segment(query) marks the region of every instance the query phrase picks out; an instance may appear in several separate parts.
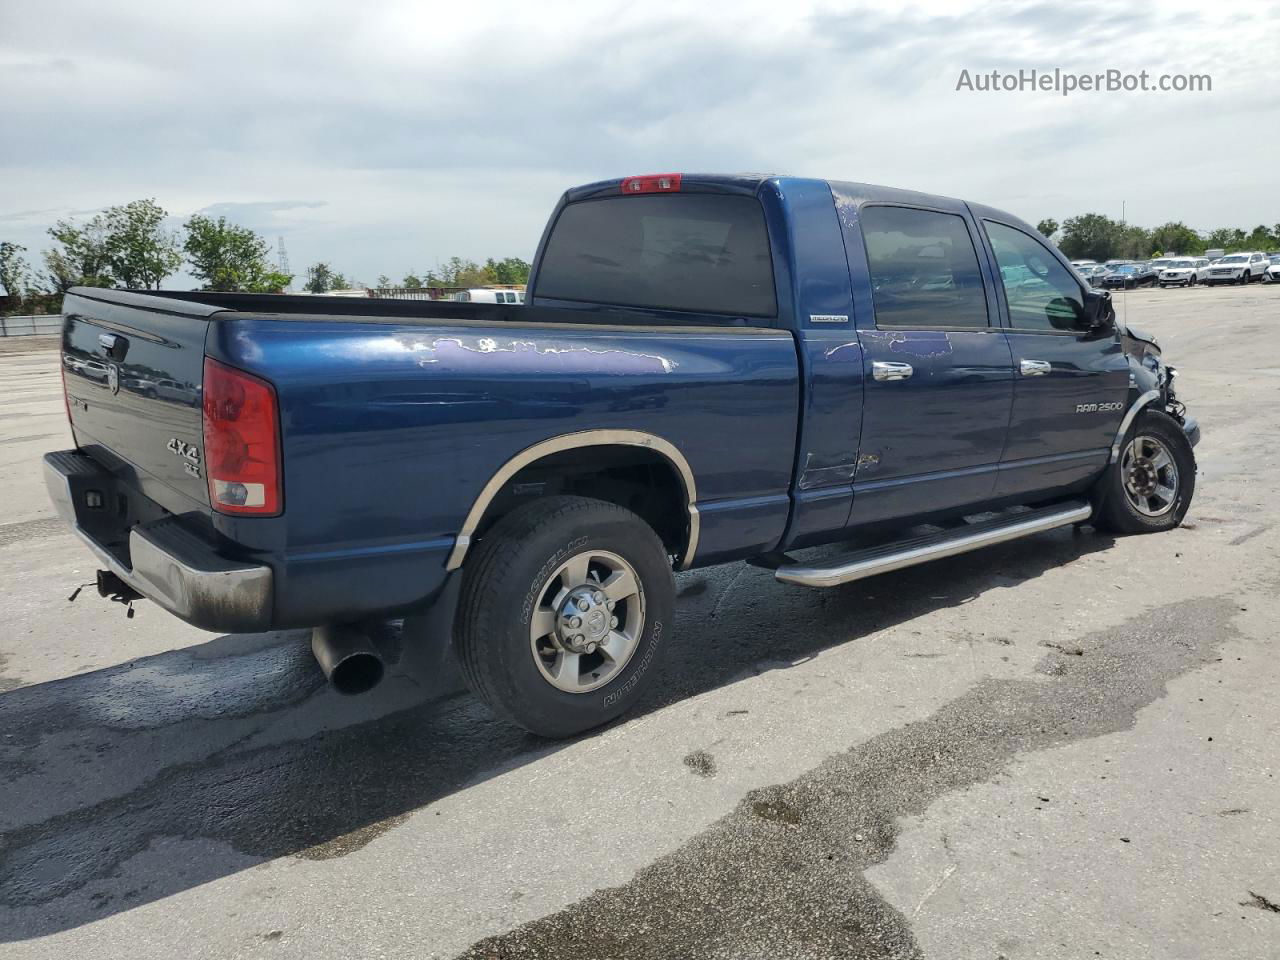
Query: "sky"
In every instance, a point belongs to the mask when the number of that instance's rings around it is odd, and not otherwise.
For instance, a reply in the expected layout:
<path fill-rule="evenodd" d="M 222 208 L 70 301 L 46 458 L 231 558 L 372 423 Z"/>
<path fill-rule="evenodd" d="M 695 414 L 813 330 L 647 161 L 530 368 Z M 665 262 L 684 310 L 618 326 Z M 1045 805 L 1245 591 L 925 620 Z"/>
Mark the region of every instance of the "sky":
<path fill-rule="evenodd" d="M 1280 223 L 1280 2 L 850 4 L 736 0 L 730 3 L 403 2 L 304 0 L 228 0 L 198 5 L 166 0 L 0 0 L 0 238 L 27 245 L 32 261 L 49 242 L 44 230 L 58 218 L 86 218 L 103 207 L 153 196 L 179 224 L 196 211 L 222 216 L 286 243 L 294 274 L 319 259 L 363 282 L 421 271 L 450 256 L 531 258 L 547 215 L 562 190 L 577 183 L 647 172 L 763 172 L 887 184 L 989 203 L 1032 221 L 1095 211 L 1150 227 L 1179 219 L 1198 229 Z M 1056 69 L 1078 73 L 1209 74 L 1211 92 L 985 92 L 956 89 L 962 74 Z"/>

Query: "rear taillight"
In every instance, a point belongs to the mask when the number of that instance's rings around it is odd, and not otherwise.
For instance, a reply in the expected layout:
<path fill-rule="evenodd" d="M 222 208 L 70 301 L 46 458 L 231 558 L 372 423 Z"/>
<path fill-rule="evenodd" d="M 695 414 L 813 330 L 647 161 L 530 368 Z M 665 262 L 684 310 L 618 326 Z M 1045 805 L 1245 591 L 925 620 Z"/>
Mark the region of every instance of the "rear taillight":
<path fill-rule="evenodd" d="M 624 194 L 635 193 L 680 192 L 682 174 L 676 173 L 656 174 L 635 176 L 624 178 L 621 183 L 621 190 Z"/>
<path fill-rule="evenodd" d="M 268 515 L 279 513 L 282 507 L 278 411 L 274 388 L 268 382 L 206 357 L 203 372 L 203 413 L 204 463 L 212 506 L 217 511 L 230 514 Z"/>

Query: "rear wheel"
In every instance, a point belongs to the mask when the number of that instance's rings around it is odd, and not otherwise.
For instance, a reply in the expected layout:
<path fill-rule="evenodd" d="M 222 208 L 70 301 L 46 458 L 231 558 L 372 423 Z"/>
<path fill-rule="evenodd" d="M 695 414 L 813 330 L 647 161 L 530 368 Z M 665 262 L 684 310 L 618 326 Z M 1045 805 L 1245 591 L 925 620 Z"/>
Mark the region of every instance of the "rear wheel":
<path fill-rule="evenodd" d="M 1196 465 L 1192 448 L 1178 423 L 1161 411 L 1145 410 L 1138 416 L 1122 441 L 1120 459 L 1110 466 L 1099 482 L 1096 523 L 1100 528 L 1119 533 L 1159 532 L 1179 526 L 1194 495 Z"/>
<path fill-rule="evenodd" d="M 467 563 L 454 634 L 463 674 L 471 689 L 498 715 L 547 738 L 571 736 L 614 719 L 636 703 L 652 675 L 655 657 L 669 636 L 674 606 L 674 583 L 666 548 L 651 528 L 634 513 L 608 502 L 568 496 L 538 500 L 504 517 L 485 536 Z"/>

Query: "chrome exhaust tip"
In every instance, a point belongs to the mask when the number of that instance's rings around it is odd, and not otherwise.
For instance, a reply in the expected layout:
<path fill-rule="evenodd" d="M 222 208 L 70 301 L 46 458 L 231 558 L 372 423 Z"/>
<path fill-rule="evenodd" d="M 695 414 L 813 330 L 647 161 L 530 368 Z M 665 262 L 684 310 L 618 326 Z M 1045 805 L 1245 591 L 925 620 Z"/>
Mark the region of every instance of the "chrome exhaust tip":
<path fill-rule="evenodd" d="M 344 695 L 355 695 L 368 692 L 381 681 L 385 673 L 384 659 L 366 633 L 351 625 L 326 625 L 312 629 L 312 651 L 318 664 L 335 691 Z"/>

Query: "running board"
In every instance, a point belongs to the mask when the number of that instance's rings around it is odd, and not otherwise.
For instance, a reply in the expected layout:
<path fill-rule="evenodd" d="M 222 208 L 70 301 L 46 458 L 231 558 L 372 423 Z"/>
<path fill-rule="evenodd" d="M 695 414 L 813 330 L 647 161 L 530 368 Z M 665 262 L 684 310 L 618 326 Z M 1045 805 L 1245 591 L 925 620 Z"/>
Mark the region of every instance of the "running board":
<path fill-rule="evenodd" d="M 1089 521 L 1093 509 L 1088 503 L 1075 501 L 1050 506 L 1012 516 L 982 521 L 962 527 L 863 549 L 830 559 L 829 564 L 820 566 L 789 564 L 776 569 L 775 576 L 779 581 L 813 587 L 831 587 L 879 574 L 993 545 L 1072 524 Z"/>

